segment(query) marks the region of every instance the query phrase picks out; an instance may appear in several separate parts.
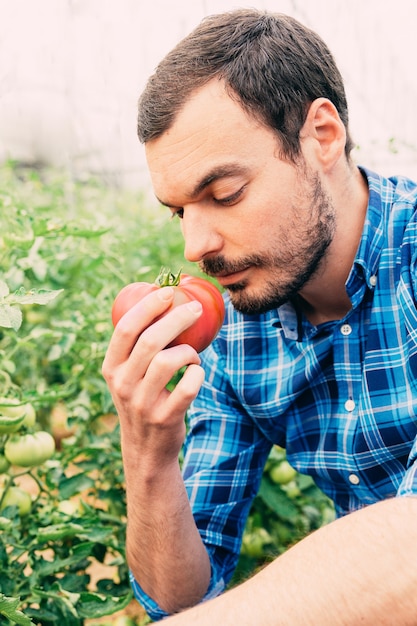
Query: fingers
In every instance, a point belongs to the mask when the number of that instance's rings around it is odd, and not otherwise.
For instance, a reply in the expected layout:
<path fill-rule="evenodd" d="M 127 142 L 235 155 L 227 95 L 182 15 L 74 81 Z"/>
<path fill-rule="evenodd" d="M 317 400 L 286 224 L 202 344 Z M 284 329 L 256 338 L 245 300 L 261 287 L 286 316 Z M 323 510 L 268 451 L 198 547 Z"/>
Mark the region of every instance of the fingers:
<path fill-rule="evenodd" d="M 109 344 L 106 357 L 107 363 L 110 368 L 127 359 L 134 347 L 138 338 L 147 327 L 159 316 L 169 309 L 173 302 L 174 292 L 172 288 L 167 287 L 148 294 L 127 312 L 120 320 L 116 326 L 113 335 Z"/>
<path fill-rule="evenodd" d="M 173 403 L 179 403 L 176 410 L 185 411 L 189 404 L 194 398 L 200 388 L 204 375 L 203 369 L 199 366 L 200 362 L 200 358 L 193 348 L 185 344 L 159 352 L 151 362 L 142 383 L 141 393 L 144 397 L 149 407 L 153 406 L 160 400 L 161 389 L 165 390 L 173 375 L 176 372 L 186 365 L 187 367 L 180 381 L 174 390 Z M 184 399 L 180 402 L 180 396 Z"/>
<path fill-rule="evenodd" d="M 132 367 L 138 372 L 145 373 L 151 360 L 155 358 L 164 358 L 163 351 L 181 332 L 193 324 L 201 314 L 202 310 L 201 304 L 196 302 L 191 302 L 176 307 L 170 311 L 168 315 L 156 321 L 143 331 L 133 348 L 129 356 L 129 360 Z M 178 358 L 180 354 L 184 354 L 187 360 L 182 362 L 176 361 L 175 364 L 177 369 L 192 362 L 201 362 L 194 349 L 185 353 L 174 353 Z M 171 365 L 171 375 L 175 371 Z"/>
<path fill-rule="evenodd" d="M 151 359 L 185 329 L 192 325 L 201 314 L 202 310 L 201 304 L 197 302 L 191 302 L 174 307 L 169 313 L 169 317 L 160 317 L 169 310 L 173 303 L 174 293 L 173 289 L 166 287 L 150 294 L 144 298 L 123 316 L 116 327 L 109 345 L 103 366 L 103 374 L 106 379 L 106 372 L 110 371 L 130 358 L 133 365 L 141 370 L 146 369 Z"/>
<path fill-rule="evenodd" d="M 202 367 L 196 364 L 191 364 L 186 370 L 181 379 L 177 384 L 175 388 L 171 393 L 167 402 L 167 408 L 169 413 L 171 414 L 175 411 L 179 411 L 184 415 L 193 400 L 194 400 L 198 393 L 204 380 L 205 373 Z"/>
<path fill-rule="evenodd" d="M 185 432 L 185 424 L 184 420 L 185 414 L 191 403 L 197 395 L 204 380 L 204 370 L 198 364 L 192 364 L 187 367 L 182 377 L 175 387 L 173 391 L 169 392 L 165 388 L 157 395 L 155 385 L 148 387 L 151 392 L 146 394 L 144 386 L 141 390 L 141 409 L 142 415 L 148 415 L 147 427 L 146 446 L 152 439 L 156 450 L 164 449 L 165 453 L 169 450 L 175 450 L 174 455 L 177 457 L 184 440 Z M 144 391 L 146 395 L 146 401 L 143 396 Z M 153 431 L 153 440 L 151 434 Z"/>

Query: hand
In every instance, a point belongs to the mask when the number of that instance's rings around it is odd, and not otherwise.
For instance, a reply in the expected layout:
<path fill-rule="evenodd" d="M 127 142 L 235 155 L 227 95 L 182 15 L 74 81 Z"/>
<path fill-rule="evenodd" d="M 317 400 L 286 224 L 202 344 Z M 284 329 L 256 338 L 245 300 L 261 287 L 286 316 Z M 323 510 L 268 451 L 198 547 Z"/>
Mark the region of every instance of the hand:
<path fill-rule="evenodd" d="M 173 298 L 173 288 L 164 288 L 148 295 L 126 313 L 116 326 L 103 363 L 103 375 L 109 387 L 121 423 L 122 445 L 140 450 L 141 459 L 155 462 L 158 466 L 162 463 L 176 461 L 185 436 L 184 415 L 190 403 L 198 393 L 204 376 L 198 353 L 186 344 L 164 349 L 179 333 L 190 326 L 201 314 L 201 305 L 197 302 L 192 302 L 176 307 L 161 319 L 155 320 L 171 306 Z M 176 372 L 184 366 L 188 366 L 181 380 L 171 393 L 165 387 Z"/>

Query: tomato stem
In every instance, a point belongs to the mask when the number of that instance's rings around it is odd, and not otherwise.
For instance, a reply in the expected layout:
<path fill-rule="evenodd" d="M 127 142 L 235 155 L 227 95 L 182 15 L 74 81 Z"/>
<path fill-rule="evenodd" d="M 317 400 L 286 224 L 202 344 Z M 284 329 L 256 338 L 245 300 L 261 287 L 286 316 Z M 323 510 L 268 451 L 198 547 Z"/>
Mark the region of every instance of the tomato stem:
<path fill-rule="evenodd" d="M 160 287 L 172 286 L 173 287 L 179 285 L 181 276 L 182 268 L 176 274 L 172 273 L 169 268 L 162 267 L 157 278 L 154 283 Z"/>

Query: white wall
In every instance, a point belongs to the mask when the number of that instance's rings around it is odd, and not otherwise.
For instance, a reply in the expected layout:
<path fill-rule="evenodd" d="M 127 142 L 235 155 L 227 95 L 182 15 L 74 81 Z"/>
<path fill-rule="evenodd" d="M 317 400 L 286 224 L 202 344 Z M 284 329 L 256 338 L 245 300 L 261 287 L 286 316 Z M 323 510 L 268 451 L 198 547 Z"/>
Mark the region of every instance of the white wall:
<path fill-rule="evenodd" d="M 319 32 L 333 50 L 345 80 L 350 103 L 352 132 L 359 147 L 357 160 L 386 173 L 405 173 L 417 178 L 417 125 L 415 118 L 417 95 L 417 73 L 415 69 L 415 24 L 416 12 L 414 0 L 397 0 L 391 5 L 380 0 L 258 0 L 237 3 L 229 0 L 22 0 L 0 0 L 0 159 L 13 158 L 31 162 L 43 161 L 66 165 L 75 171 L 84 169 L 105 174 L 108 179 L 131 185 L 148 184 L 142 146 L 137 142 L 135 131 L 136 101 L 147 77 L 162 56 L 207 14 L 241 6 L 254 6 L 290 13 Z M 399 150 L 396 154 L 389 150 L 390 141 Z"/>

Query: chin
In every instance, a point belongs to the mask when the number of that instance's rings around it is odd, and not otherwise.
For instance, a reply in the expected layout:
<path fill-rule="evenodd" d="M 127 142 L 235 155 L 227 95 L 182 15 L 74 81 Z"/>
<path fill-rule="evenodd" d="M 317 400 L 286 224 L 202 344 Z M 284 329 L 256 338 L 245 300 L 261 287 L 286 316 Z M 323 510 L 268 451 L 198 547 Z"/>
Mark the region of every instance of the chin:
<path fill-rule="evenodd" d="M 250 315 L 259 315 L 278 308 L 292 300 L 298 292 L 298 286 L 293 290 L 289 284 L 286 289 L 282 289 L 278 292 L 276 285 L 267 284 L 265 289 L 260 292 L 249 288 L 247 284 L 239 287 L 237 285 L 232 287 L 231 289 L 227 288 L 230 298 L 232 304 L 236 310 L 242 313 Z"/>
<path fill-rule="evenodd" d="M 255 296 L 251 297 L 245 294 L 240 296 L 235 293 L 230 293 L 230 299 L 233 306 L 238 312 L 249 315 L 257 315 L 262 314 L 277 308 L 289 300 L 286 299 L 272 300 L 258 297 Z"/>

